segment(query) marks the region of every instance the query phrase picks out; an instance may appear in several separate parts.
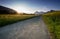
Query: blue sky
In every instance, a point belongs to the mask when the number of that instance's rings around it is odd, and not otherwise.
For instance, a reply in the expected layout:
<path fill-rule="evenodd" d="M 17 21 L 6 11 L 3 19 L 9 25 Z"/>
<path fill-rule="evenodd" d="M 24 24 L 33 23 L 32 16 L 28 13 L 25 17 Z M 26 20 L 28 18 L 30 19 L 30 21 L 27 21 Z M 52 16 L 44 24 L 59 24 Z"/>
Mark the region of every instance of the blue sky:
<path fill-rule="evenodd" d="M 24 12 L 28 13 L 28 12 L 32 13 L 36 11 L 48 11 L 52 9 L 53 10 L 60 10 L 60 0 L 0 0 L 0 5 L 2 5 L 16 10 L 19 12 Z"/>

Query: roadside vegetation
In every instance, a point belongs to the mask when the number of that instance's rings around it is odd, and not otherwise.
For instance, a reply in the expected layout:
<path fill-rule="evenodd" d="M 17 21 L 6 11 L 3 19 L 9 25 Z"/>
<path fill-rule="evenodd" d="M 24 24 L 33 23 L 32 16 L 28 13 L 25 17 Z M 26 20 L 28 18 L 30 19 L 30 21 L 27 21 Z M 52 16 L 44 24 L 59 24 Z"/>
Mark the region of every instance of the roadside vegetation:
<path fill-rule="evenodd" d="M 35 17 L 34 13 L 33 15 L 26 15 L 14 14 L 0 14 L 0 27 L 2 27 L 9 24 L 14 23 L 20 21 L 27 19 L 34 17 Z"/>
<path fill-rule="evenodd" d="M 47 12 L 47 13 L 42 15 L 45 23 L 46 23 L 49 31 L 52 39 L 60 39 L 60 11 L 55 11 L 51 12 Z"/>

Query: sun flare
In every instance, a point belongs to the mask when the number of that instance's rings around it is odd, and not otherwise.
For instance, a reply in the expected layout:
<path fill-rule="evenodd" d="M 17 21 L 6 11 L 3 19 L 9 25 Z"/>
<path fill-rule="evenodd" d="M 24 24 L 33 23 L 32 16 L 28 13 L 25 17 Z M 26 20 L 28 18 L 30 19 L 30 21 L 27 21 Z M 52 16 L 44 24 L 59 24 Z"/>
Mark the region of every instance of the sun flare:
<path fill-rule="evenodd" d="M 30 9 L 31 11 L 31 9 L 27 7 L 23 6 L 14 6 L 13 9 L 17 11 L 19 14 L 20 12 L 23 13 L 23 12 L 26 13 L 31 13 Z"/>

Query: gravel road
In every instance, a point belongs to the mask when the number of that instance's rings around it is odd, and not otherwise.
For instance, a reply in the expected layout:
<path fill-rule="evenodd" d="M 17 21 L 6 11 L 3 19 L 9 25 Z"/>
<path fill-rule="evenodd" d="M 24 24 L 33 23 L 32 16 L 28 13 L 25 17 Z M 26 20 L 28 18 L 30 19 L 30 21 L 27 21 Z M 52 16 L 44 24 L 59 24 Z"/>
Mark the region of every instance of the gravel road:
<path fill-rule="evenodd" d="M 0 39 L 50 39 L 49 36 L 47 28 L 44 23 L 42 19 L 43 18 L 39 16 L 34 18 L 33 18 L 19 22 L 5 26 L 5 27 L 0 28 Z"/>

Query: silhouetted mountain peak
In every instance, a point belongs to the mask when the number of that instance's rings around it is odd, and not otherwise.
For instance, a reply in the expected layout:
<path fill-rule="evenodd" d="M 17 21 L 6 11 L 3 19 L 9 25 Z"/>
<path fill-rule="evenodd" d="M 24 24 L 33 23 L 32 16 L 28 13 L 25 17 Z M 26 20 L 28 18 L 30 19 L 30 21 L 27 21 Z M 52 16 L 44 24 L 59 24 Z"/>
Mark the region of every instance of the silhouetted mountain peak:
<path fill-rule="evenodd" d="M 45 12 L 42 11 L 38 12 L 40 11 L 36 11 L 35 14 L 43 14 Z"/>

